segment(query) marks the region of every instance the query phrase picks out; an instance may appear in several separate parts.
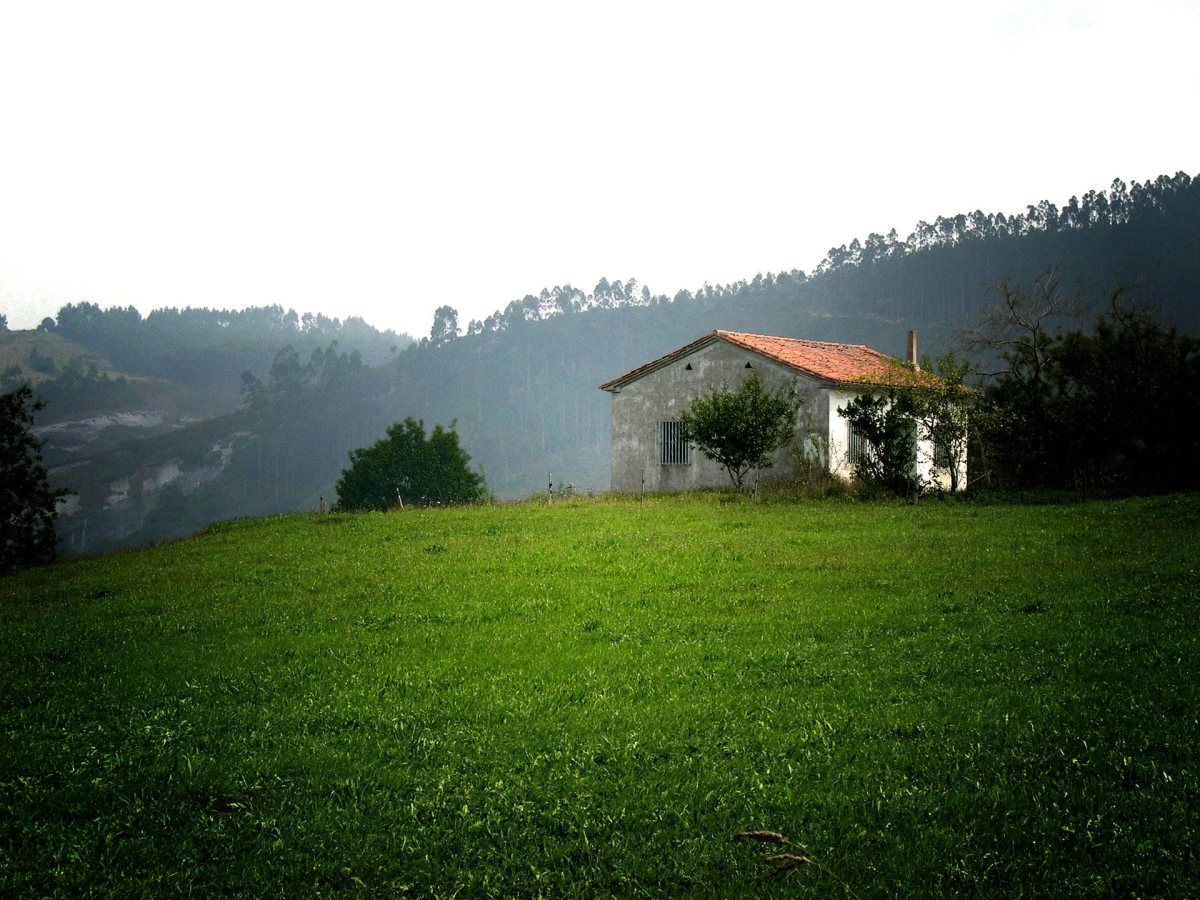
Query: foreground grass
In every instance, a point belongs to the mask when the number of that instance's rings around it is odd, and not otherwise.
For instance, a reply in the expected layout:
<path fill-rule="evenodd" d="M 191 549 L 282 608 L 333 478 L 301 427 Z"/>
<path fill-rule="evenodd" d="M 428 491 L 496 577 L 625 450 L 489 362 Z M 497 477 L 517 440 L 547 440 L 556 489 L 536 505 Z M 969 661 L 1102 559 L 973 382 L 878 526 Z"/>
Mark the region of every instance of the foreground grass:
<path fill-rule="evenodd" d="M 810 866 L 768 880 L 763 848 L 732 840 L 743 829 L 779 830 L 819 859 L 858 896 L 1194 896 L 1200 893 L 1200 780 L 1197 773 L 1200 497 L 1038 507 L 850 504 L 751 505 L 705 496 L 637 503 L 605 502 L 356 516 L 299 516 L 222 524 L 189 541 L 36 571 L 0 583 L 0 896 L 228 894 L 294 896 L 846 896 L 837 879 Z"/>

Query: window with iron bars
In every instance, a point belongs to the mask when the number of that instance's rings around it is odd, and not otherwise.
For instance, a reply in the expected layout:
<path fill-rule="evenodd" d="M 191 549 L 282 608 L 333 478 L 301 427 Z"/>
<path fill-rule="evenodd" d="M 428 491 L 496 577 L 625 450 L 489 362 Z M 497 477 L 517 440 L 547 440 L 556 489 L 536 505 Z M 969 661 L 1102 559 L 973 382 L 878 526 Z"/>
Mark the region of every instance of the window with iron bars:
<path fill-rule="evenodd" d="M 691 461 L 691 444 L 686 438 L 682 423 L 677 421 L 664 421 L 659 423 L 660 465 L 688 465 Z"/>
<path fill-rule="evenodd" d="M 947 446 L 939 441 L 934 441 L 933 448 L 933 464 L 935 468 L 950 468 L 951 464 L 950 455 Z"/>
<path fill-rule="evenodd" d="M 848 423 L 849 429 L 849 458 L 852 466 L 856 466 L 864 462 L 869 458 L 870 450 L 869 444 L 864 434 L 852 425 Z"/>

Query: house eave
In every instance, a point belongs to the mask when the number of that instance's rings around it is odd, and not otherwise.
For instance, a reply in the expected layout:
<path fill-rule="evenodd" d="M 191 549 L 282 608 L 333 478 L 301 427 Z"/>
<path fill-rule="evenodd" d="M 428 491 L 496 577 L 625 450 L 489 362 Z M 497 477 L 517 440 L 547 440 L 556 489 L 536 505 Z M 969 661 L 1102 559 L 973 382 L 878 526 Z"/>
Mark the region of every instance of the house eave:
<path fill-rule="evenodd" d="M 618 377 L 600 385 L 598 389 L 614 393 L 618 393 L 622 387 L 686 356 L 717 340 L 722 339 L 718 332 L 714 331 L 689 344 L 648 363 L 641 365 Z"/>

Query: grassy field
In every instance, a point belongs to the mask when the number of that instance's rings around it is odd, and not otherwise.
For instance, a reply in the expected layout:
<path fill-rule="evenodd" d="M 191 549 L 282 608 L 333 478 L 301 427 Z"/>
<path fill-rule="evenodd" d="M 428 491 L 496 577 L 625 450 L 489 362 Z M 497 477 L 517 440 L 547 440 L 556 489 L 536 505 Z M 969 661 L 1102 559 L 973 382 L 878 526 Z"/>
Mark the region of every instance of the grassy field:
<path fill-rule="evenodd" d="M 611 500 L 355 516 L 305 515 L 221 524 L 188 541 L 30 572 L 0 583 L 0 896 L 497 897 L 1176 897 L 1200 895 L 1200 654 L 1200 496 L 1041 506 L 840 503 L 756 504 L 717 494 L 634 503 Z M 764 856 L 782 850 L 819 859 L 770 879 Z M 783 832 L 791 848 L 734 839 L 745 829 Z"/>

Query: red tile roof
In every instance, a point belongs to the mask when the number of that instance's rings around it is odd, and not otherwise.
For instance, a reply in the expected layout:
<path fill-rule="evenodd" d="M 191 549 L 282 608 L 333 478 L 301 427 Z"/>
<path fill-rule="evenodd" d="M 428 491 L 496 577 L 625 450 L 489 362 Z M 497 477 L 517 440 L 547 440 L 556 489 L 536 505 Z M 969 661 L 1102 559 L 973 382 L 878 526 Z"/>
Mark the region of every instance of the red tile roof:
<path fill-rule="evenodd" d="M 894 359 L 860 344 L 847 344 L 717 330 L 700 339 L 658 359 L 638 367 L 617 378 L 600 385 L 600 389 L 612 391 L 715 340 L 722 340 L 770 359 L 804 374 L 826 382 L 869 384 L 885 381 Z"/>

